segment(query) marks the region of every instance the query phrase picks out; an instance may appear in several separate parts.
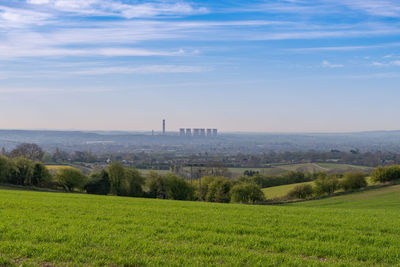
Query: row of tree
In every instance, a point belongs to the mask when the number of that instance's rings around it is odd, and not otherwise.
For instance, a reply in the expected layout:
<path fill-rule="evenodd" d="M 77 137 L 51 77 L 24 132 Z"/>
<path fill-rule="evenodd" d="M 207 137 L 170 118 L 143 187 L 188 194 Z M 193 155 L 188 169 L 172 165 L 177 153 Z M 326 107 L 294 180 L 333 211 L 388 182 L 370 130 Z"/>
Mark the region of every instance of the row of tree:
<path fill-rule="evenodd" d="M 127 168 L 119 163 L 112 163 L 105 169 L 91 173 L 88 177 L 78 169 L 67 166 L 59 169 L 54 173 L 49 172 L 46 166 L 40 162 L 36 162 L 23 157 L 18 157 L 11 159 L 0 155 L 0 183 L 4 183 L 25 186 L 33 186 L 54 189 L 62 189 L 69 192 L 76 191 L 80 192 L 85 191 L 91 194 L 111 195 L 137 197 L 143 197 L 178 200 L 198 200 L 214 202 L 234 202 L 253 203 L 264 200 L 264 195 L 260 188 L 257 184 L 243 181 L 233 181 L 224 177 L 207 176 L 199 180 L 193 185 L 184 179 L 173 174 L 161 175 L 155 172 L 151 172 L 144 178 L 139 171 L 133 168 Z"/>
<path fill-rule="evenodd" d="M 330 195 L 334 193 L 338 190 L 349 191 L 360 189 L 368 186 L 368 183 L 366 179 L 367 174 L 360 172 L 347 172 L 343 176 L 333 175 L 328 175 L 323 173 L 319 173 L 317 178 L 312 185 L 310 184 L 303 184 L 295 186 L 287 195 L 288 198 L 305 199 L 313 196 Z M 395 165 L 393 166 L 386 166 L 384 167 L 380 166 L 374 169 L 371 175 L 371 181 L 374 182 L 386 183 L 400 180 L 400 166 Z"/>

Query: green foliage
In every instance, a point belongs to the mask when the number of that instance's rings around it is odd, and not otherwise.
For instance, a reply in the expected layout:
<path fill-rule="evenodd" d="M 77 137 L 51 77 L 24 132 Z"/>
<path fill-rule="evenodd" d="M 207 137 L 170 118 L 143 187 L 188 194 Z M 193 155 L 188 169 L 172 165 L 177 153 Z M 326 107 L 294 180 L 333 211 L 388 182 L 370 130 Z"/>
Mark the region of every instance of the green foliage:
<path fill-rule="evenodd" d="M 22 157 L 18 157 L 13 160 L 13 163 L 11 171 L 11 183 L 19 185 L 32 185 L 33 169 L 33 162 L 30 160 L 26 158 Z"/>
<path fill-rule="evenodd" d="M 78 169 L 72 168 L 64 168 L 59 170 L 56 174 L 56 179 L 61 186 L 63 186 L 66 191 L 70 191 L 71 192 L 75 189 L 83 189 L 83 188 L 87 181 L 87 177 Z"/>
<path fill-rule="evenodd" d="M 167 181 L 163 176 L 155 172 L 150 172 L 147 177 L 147 181 L 148 193 L 149 197 L 155 198 L 166 199 L 167 197 L 168 182 Z"/>
<path fill-rule="evenodd" d="M 167 184 L 167 190 L 166 195 L 168 199 L 179 200 L 193 200 L 194 198 L 194 190 L 189 183 L 187 183 L 184 179 L 174 175 L 171 174 L 166 176 Z"/>
<path fill-rule="evenodd" d="M 346 172 L 340 182 L 340 187 L 346 191 L 358 189 L 365 187 L 368 185 L 366 179 L 366 175 L 365 173 L 357 172 Z"/>
<path fill-rule="evenodd" d="M 197 191 L 197 195 L 198 199 L 203 200 L 205 200 L 208 192 L 209 184 L 213 182 L 217 177 L 213 176 L 204 176 L 203 178 L 202 176 L 200 183 L 199 182 L 199 187 Z"/>
<path fill-rule="evenodd" d="M 380 166 L 374 169 L 371 176 L 373 181 L 378 182 L 386 182 L 390 181 L 399 180 L 400 178 L 400 166 L 396 165 L 394 166 L 386 166 L 384 167 Z"/>
<path fill-rule="evenodd" d="M 333 194 L 339 187 L 339 181 L 337 177 L 333 175 L 329 176 L 325 174 L 321 173 L 318 177 L 314 182 L 315 186 L 315 193 L 319 195 L 328 194 Z"/>
<path fill-rule="evenodd" d="M 110 188 L 111 186 L 109 178 L 107 171 L 103 170 L 101 172 L 97 173 L 92 173 L 89 177 L 89 182 L 85 185 L 84 189 L 85 189 L 87 193 L 91 194 L 106 195 L 110 192 Z"/>
<path fill-rule="evenodd" d="M 111 185 L 111 193 L 115 195 L 123 195 L 128 191 L 126 188 L 127 184 L 124 182 L 125 178 L 125 170 L 121 163 L 113 162 L 108 167 L 108 172 Z"/>
<path fill-rule="evenodd" d="M 253 183 L 242 183 L 234 185 L 230 191 L 231 199 L 232 202 L 245 203 L 253 203 L 259 202 L 265 200 L 265 197 L 259 186 Z"/>
<path fill-rule="evenodd" d="M 8 159 L 9 158 L 3 157 L 5 156 L 0 156 L 0 181 L 1 183 L 6 182 L 8 182 L 8 178 L 10 173 L 10 163 Z"/>
<path fill-rule="evenodd" d="M 51 180 L 51 176 L 49 171 L 42 163 L 38 162 L 34 164 L 33 168 L 32 181 L 32 185 L 36 186 L 45 187 L 49 184 Z"/>
<path fill-rule="evenodd" d="M 182 178 L 171 174 L 163 176 L 154 172 L 150 172 L 148 176 L 148 182 L 147 186 L 149 190 L 148 196 L 155 198 L 167 199 L 178 200 L 194 200 L 194 191 L 193 187 Z"/>
<path fill-rule="evenodd" d="M 124 182 L 126 183 L 125 188 L 126 192 L 125 196 L 138 197 L 143 196 L 143 191 L 142 187 L 145 183 L 145 179 L 143 178 L 138 170 L 134 169 L 125 169 L 125 173 Z"/>
<path fill-rule="evenodd" d="M 297 185 L 287 194 L 288 198 L 297 199 L 305 199 L 313 195 L 313 189 L 311 185 L 309 184 L 300 184 L 302 185 Z"/>
<path fill-rule="evenodd" d="M 316 179 L 319 173 L 304 173 L 300 171 L 290 171 L 290 172 L 276 176 L 272 176 L 260 174 L 254 174 L 251 176 L 243 176 L 239 178 L 239 182 L 247 182 L 254 183 L 258 184 L 261 188 L 271 187 L 290 184 L 305 182 L 311 181 Z"/>
<path fill-rule="evenodd" d="M 208 189 L 205 200 L 209 202 L 215 202 L 226 203 L 230 202 L 230 190 L 232 186 L 232 183 L 227 179 L 223 177 L 218 177 L 208 185 Z"/>

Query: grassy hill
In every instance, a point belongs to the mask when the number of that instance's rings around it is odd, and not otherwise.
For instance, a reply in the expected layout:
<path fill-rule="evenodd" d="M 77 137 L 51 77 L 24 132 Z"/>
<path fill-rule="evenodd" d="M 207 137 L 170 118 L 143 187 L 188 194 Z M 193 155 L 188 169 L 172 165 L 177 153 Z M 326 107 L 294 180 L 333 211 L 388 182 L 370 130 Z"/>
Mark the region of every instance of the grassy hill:
<path fill-rule="evenodd" d="M 304 202 L 298 203 L 293 204 L 293 205 L 305 207 L 332 208 L 340 208 L 359 209 L 361 208 L 365 209 L 400 210 L 400 185 L 396 185 L 360 192 L 327 198 L 325 199 Z"/>
<path fill-rule="evenodd" d="M 395 266 L 400 264 L 400 255 L 398 249 L 400 245 L 400 204 L 396 196 L 398 187 L 392 187 L 373 195 L 354 196 L 352 203 L 347 200 L 325 200 L 282 206 L 261 206 L 174 201 L 76 194 L 0 190 L 0 218 L 5 218 L 0 221 L 0 265 L 84 266 L 106 266 L 202 265 L 249 266 L 282 265 L 299 266 Z"/>

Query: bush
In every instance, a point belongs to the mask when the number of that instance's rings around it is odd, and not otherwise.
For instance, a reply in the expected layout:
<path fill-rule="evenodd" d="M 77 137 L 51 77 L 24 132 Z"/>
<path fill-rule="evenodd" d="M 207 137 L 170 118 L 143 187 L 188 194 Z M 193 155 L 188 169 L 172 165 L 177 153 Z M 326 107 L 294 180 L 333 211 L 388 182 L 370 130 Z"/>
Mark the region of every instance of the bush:
<path fill-rule="evenodd" d="M 148 196 L 153 198 L 166 199 L 167 197 L 167 193 L 168 183 L 165 177 L 162 176 L 155 172 L 150 172 L 147 177 Z"/>
<path fill-rule="evenodd" d="M 367 186 L 366 175 L 365 173 L 357 172 L 347 172 L 349 173 L 345 173 L 343 178 L 340 182 L 340 187 L 346 191 L 358 189 L 362 188 Z"/>
<path fill-rule="evenodd" d="M 373 181 L 378 182 L 385 182 L 392 181 L 400 179 L 400 166 L 394 165 L 396 166 L 388 166 L 384 167 L 380 166 L 374 169 L 371 176 Z"/>
<path fill-rule="evenodd" d="M 79 169 L 71 168 L 63 168 L 58 171 L 56 175 L 56 179 L 61 186 L 67 191 L 68 191 L 72 192 L 75 188 L 79 189 L 83 189 L 83 188 L 86 183 L 87 178 Z"/>
<path fill-rule="evenodd" d="M 51 181 L 51 175 L 49 171 L 46 167 L 46 166 L 41 163 L 38 162 L 34 164 L 33 168 L 32 181 L 32 185 L 42 187 L 44 187 L 48 186 Z"/>
<path fill-rule="evenodd" d="M 227 179 L 222 177 L 218 177 L 212 182 L 208 185 L 208 189 L 205 200 L 211 202 L 215 202 L 226 203 L 230 202 L 230 190 L 232 186 L 231 182 Z"/>
<path fill-rule="evenodd" d="M 30 160 L 23 157 L 18 157 L 14 159 L 10 175 L 10 181 L 12 184 L 23 185 L 31 185 L 32 183 L 33 171 L 33 162 Z"/>
<path fill-rule="evenodd" d="M 108 167 L 108 171 L 111 187 L 111 193 L 115 195 L 124 195 L 128 191 L 126 188 L 126 183 L 124 183 L 125 175 L 125 170 L 121 163 L 111 163 Z"/>
<path fill-rule="evenodd" d="M 253 203 L 265 200 L 265 198 L 264 194 L 260 188 L 259 186 L 254 183 L 241 183 L 233 186 L 230 192 L 232 202 L 247 203 Z"/>
<path fill-rule="evenodd" d="M 141 175 L 138 170 L 134 169 L 125 169 L 125 175 L 124 179 L 126 184 L 125 188 L 126 192 L 125 196 L 138 197 L 143 196 L 143 190 L 142 186 L 144 185 L 145 181 L 143 177 Z"/>
<path fill-rule="evenodd" d="M 8 182 L 8 178 L 10 173 L 10 162 L 7 157 L 1 156 L 0 157 L 0 182 Z"/>
<path fill-rule="evenodd" d="M 206 176 L 202 177 L 200 182 L 198 192 L 197 190 L 197 195 L 198 199 L 203 200 L 205 200 L 208 192 L 209 184 L 213 182 L 217 177 L 213 176 Z"/>
<path fill-rule="evenodd" d="M 194 191 L 193 187 L 182 178 L 171 174 L 167 176 L 167 190 L 166 195 L 168 199 L 179 200 L 193 200 L 194 198 Z"/>
<path fill-rule="evenodd" d="M 339 185 L 339 180 L 335 177 L 337 176 L 327 176 L 326 174 L 322 174 L 322 172 L 314 182 L 315 184 L 315 191 L 318 195 L 327 194 L 332 194 L 338 189 Z"/>
<path fill-rule="evenodd" d="M 110 192 L 110 188 L 111 186 L 108 174 L 105 170 L 103 170 L 99 173 L 92 173 L 89 178 L 89 182 L 85 185 L 84 189 L 85 189 L 87 193 L 91 194 L 106 195 Z"/>
<path fill-rule="evenodd" d="M 313 195 L 314 192 L 312 186 L 309 184 L 301 184 L 303 185 L 298 185 L 293 188 L 287 195 L 288 198 L 297 199 L 305 199 Z"/>

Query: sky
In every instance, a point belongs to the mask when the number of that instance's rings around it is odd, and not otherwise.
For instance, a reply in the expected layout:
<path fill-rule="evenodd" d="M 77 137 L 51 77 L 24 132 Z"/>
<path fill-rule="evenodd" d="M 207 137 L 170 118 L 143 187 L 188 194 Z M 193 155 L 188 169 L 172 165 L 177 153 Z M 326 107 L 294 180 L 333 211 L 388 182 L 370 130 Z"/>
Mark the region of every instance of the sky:
<path fill-rule="evenodd" d="M 400 0 L 280 0 L 184 1 L 84 0 L 0 0 L 0 129 L 114 130 L 161 130 L 162 119 L 166 119 L 167 131 L 176 131 L 182 127 L 217 128 L 221 131 L 272 132 L 345 132 L 400 129 Z"/>

